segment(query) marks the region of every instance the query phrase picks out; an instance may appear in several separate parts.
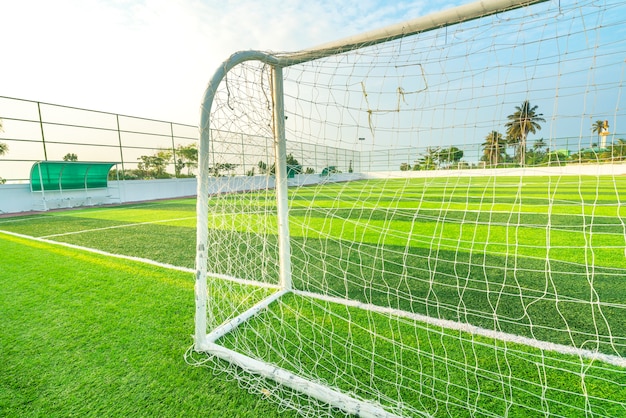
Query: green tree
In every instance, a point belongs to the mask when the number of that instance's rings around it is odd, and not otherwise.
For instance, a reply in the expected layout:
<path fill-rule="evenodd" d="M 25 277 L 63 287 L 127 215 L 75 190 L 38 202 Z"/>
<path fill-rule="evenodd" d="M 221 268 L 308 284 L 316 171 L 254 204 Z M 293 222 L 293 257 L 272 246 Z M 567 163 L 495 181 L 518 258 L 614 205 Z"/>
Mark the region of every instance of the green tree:
<path fill-rule="evenodd" d="M 547 149 L 547 145 L 544 139 L 542 138 L 537 140 L 536 140 L 533 145 L 533 150 L 537 151 L 538 152 L 542 152 L 546 147 Z"/>
<path fill-rule="evenodd" d="M 275 175 L 275 166 L 274 162 L 271 166 L 266 165 L 268 164 L 262 161 L 259 161 L 258 165 L 257 165 L 259 169 L 259 173 L 262 174 Z"/>
<path fill-rule="evenodd" d="M 307 168 L 305 172 L 303 167 L 295 157 L 291 153 L 286 156 L 287 173 L 291 172 L 294 174 L 302 174 L 303 172 L 307 174 L 313 174 L 315 169 Z M 264 174 L 275 175 L 276 167 L 274 163 L 270 166 L 266 163 L 260 160 L 257 165 L 260 174 Z"/>
<path fill-rule="evenodd" d="M 626 158 L 626 140 L 622 139 L 618 139 L 617 141 L 612 144 L 609 148 L 613 159 L 620 160 L 622 160 Z"/>
<path fill-rule="evenodd" d="M 294 157 L 291 153 L 286 156 L 286 164 L 288 168 L 288 172 L 289 170 L 295 174 L 301 174 L 303 170 L 302 166 L 298 161 L 298 160 L 294 158 Z"/>
<path fill-rule="evenodd" d="M 547 144 L 542 137 L 534 142 L 531 150 L 527 150 L 526 157 L 526 164 L 533 166 L 537 166 L 546 163 L 550 165 L 560 164 L 562 159 L 561 154 L 548 152 Z"/>
<path fill-rule="evenodd" d="M 148 156 L 141 156 L 137 159 L 140 160 L 138 167 L 147 177 L 162 178 L 168 178 L 172 176 L 166 172 L 167 164 L 171 161 L 172 155 L 172 151 L 168 150 L 159 150 L 154 155 Z"/>
<path fill-rule="evenodd" d="M 181 172 L 184 167 L 187 167 L 187 176 L 193 176 L 193 170 L 198 167 L 198 149 L 196 144 L 193 143 L 189 145 L 179 145 L 175 151 L 177 159 L 175 163 L 175 167 L 176 175 L 180 176 Z"/>
<path fill-rule="evenodd" d="M 72 153 L 67 153 L 63 158 L 64 162 L 65 161 L 75 162 L 78 161 L 78 157 L 76 154 Z"/>
<path fill-rule="evenodd" d="M 185 164 L 182 158 L 176 158 L 174 162 L 175 176 L 176 177 L 180 177 L 182 172 L 182 170 L 185 166 Z"/>
<path fill-rule="evenodd" d="M 224 171 L 228 171 L 230 175 L 234 175 L 234 173 L 233 172 L 238 165 L 237 164 L 227 163 L 217 163 L 213 166 L 209 168 L 209 172 L 212 176 L 217 177 L 221 177 L 225 176 Z"/>
<path fill-rule="evenodd" d="M 529 133 L 534 133 L 541 128 L 540 122 L 546 122 L 542 114 L 537 112 L 538 105 L 531 106 L 529 101 L 525 100 L 520 106 L 515 107 L 516 111 L 512 114 L 507 116 L 508 122 L 504 125 L 507 129 L 507 136 L 509 139 L 509 143 L 515 145 L 517 149 L 516 155 L 521 166 L 525 165 L 527 137 Z"/>
<path fill-rule="evenodd" d="M 229 175 L 233 176 L 235 175 L 234 171 L 238 165 L 239 164 L 227 163 L 223 163 L 222 165 L 222 169 L 229 172 Z"/>
<path fill-rule="evenodd" d="M 480 159 L 491 166 L 496 166 L 506 161 L 506 142 L 501 133 L 494 130 L 489 133 L 485 138 L 485 142 L 482 144 L 483 150 L 483 155 Z"/>
<path fill-rule="evenodd" d="M 440 149 L 439 147 L 427 147 L 425 152 L 416 162 L 419 170 L 434 170 L 437 168 Z"/>
<path fill-rule="evenodd" d="M 451 146 L 451 147 L 440 150 L 437 155 L 437 161 L 441 164 L 445 164 L 449 167 L 455 165 L 461 160 L 464 154 L 463 150 L 462 150 L 455 146 Z"/>

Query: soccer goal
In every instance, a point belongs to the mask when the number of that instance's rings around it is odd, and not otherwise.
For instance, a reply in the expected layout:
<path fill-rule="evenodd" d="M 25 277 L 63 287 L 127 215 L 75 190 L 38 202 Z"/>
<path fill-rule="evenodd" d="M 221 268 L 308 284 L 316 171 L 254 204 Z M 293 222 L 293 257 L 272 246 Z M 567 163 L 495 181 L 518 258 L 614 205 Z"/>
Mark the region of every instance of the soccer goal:
<path fill-rule="evenodd" d="M 306 416 L 355 415 L 373 417 L 412 416 L 624 416 L 626 412 L 626 141 L 623 88 L 626 65 L 626 1 L 553 1 L 483 0 L 297 53 L 239 52 L 227 59 L 210 80 L 202 107 L 197 218 L 195 343 L 187 359 L 225 373 L 259 395 Z"/>

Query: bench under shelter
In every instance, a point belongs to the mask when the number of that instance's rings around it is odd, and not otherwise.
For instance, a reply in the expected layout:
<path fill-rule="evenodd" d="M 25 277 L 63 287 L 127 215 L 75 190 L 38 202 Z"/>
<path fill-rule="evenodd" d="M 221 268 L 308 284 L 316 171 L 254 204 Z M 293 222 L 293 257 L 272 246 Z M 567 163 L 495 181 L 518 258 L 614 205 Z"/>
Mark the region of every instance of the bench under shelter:
<path fill-rule="evenodd" d="M 115 187 L 109 183 L 109 173 L 113 167 L 117 166 L 118 162 L 48 161 L 38 161 L 31 166 L 30 177 L 30 183 L 31 193 L 40 194 L 40 198 L 35 199 L 43 206 L 43 210 L 58 208 L 68 208 L 80 206 L 90 206 L 100 204 L 120 202 L 119 175 L 116 169 Z"/>

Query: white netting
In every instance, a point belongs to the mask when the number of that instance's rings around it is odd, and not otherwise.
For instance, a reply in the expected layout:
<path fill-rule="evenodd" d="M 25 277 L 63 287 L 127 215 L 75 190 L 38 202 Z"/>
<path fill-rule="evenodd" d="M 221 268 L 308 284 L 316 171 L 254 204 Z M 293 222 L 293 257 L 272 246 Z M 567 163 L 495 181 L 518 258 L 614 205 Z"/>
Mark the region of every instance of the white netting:
<path fill-rule="evenodd" d="M 214 343 L 267 365 L 267 376 L 231 357 L 231 363 L 197 353 L 189 357 L 227 371 L 253 390 L 309 417 L 340 412 L 298 391 L 323 399 L 317 384 L 389 413 L 404 416 L 618 416 L 626 414 L 626 208 L 626 134 L 620 134 L 624 111 L 622 100 L 626 48 L 625 1 L 549 2 L 448 26 L 283 68 L 292 290 L 243 319 L 239 318 L 228 333 L 210 334 L 281 288 L 277 191 L 272 66 L 256 61 L 243 62 L 227 72 L 216 93 L 211 112 L 210 162 L 202 171 L 210 186 L 207 216 L 197 221 L 208 235 L 207 335 L 218 335 Z M 292 389 L 266 380 L 277 367 L 313 384 Z M 276 63 L 293 55 L 275 53 Z"/>

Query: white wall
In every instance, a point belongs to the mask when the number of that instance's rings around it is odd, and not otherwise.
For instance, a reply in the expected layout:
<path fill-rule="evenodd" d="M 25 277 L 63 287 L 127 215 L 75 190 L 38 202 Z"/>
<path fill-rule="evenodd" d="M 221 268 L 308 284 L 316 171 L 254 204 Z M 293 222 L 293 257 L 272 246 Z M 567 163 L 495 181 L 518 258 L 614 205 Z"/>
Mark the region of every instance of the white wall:
<path fill-rule="evenodd" d="M 180 179 L 166 179 L 144 180 L 137 180 L 119 181 L 120 186 L 119 195 L 121 203 L 171 198 L 191 196 L 195 196 L 197 191 L 197 183 L 196 178 L 184 178 Z M 116 195 L 115 182 L 110 182 L 112 195 Z"/>
<path fill-rule="evenodd" d="M 27 184 L 5 184 L 0 186 L 0 214 L 5 213 L 17 213 L 32 210 L 33 202 L 33 195 L 30 190 L 30 186 Z"/>
<path fill-rule="evenodd" d="M 16 213 L 49 209 L 99 205 L 104 204 L 134 202 L 191 196 L 196 196 L 197 183 L 195 178 L 178 179 L 140 180 L 109 182 L 109 189 L 95 189 L 86 191 L 54 192 L 46 192 L 44 208 L 41 192 L 31 192 L 29 184 L 18 184 L 0 185 L 0 213 Z M 558 167 L 494 169 L 443 170 L 423 171 L 398 171 L 362 173 L 338 173 L 323 177 L 317 174 L 309 175 L 300 174 L 288 180 L 289 186 L 299 186 L 320 183 L 349 181 L 362 179 L 428 177 L 471 176 L 523 176 L 560 175 L 626 175 L 626 164 L 570 165 Z M 223 177 L 212 179 L 209 193 L 255 190 L 275 187 L 274 178 L 262 176 L 245 177 Z"/>
<path fill-rule="evenodd" d="M 293 179 L 288 179 L 289 186 L 302 186 L 316 184 L 320 183 L 339 182 L 358 180 L 366 178 L 363 173 L 334 173 L 327 176 L 321 176 L 318 174 L 301 174 L 295 175 Z"/>
<path fill-rule="evenodd" d="M 196 178 L 185 178 L 181 179 L 160 179 L 152 180 L 110 181 L 108 189 L 95 189 L 45 193 L 45 204 L 41 192 L 31 192 L 29 184 L 20 184 L 0 185 L 0 213 L 15 213 L 63 208 L 144 201 L 191 196 L 195 196 L 197 191 L 197 183 Z M 221 177 L 212 179 L 209 193 L 248 191 L 275 187 L 274 177 L 256 176 L 251 177 Z M 335 182 L 361 179 L 362 175 L 354 173 L 338 173 L 323 177 L 319 175 L 298 175 L 288 181 L 289 185 L 298 186 L 326 182 Z"/>
<path fill-rule="evenodd" d="M 571 164 L 572 163 L 563 166 L 543 167 L 475 169 L 434 170 L 422 171 L 403 171 L 369 172 L 364 174 L 364 178 L 372 179 L 383 178 L 411 178 L 456 177 L 505 176 L 537 176 L 560 175 L 588 175 L 592 176 L 603 175 L 622 175 L 626 174 L 626 163 L 600 164 Z"/>
<path fill-rule="evenodd" d="M 20 184 L 0 185 L 0 213 L 15 213 L 50 209 L 100 205 L 104 204 L 133 202 L 190 196 L 196 196 L 196 178 L 185 178 L 183 179 L 169 179 L 149 180 L 115 181 L 109 182 L 109 189 L 102 189 L 78 190 L 59 192 L 45 192 L 45 203 L 41 192 L 30 192 L 30 184 Z"/>

